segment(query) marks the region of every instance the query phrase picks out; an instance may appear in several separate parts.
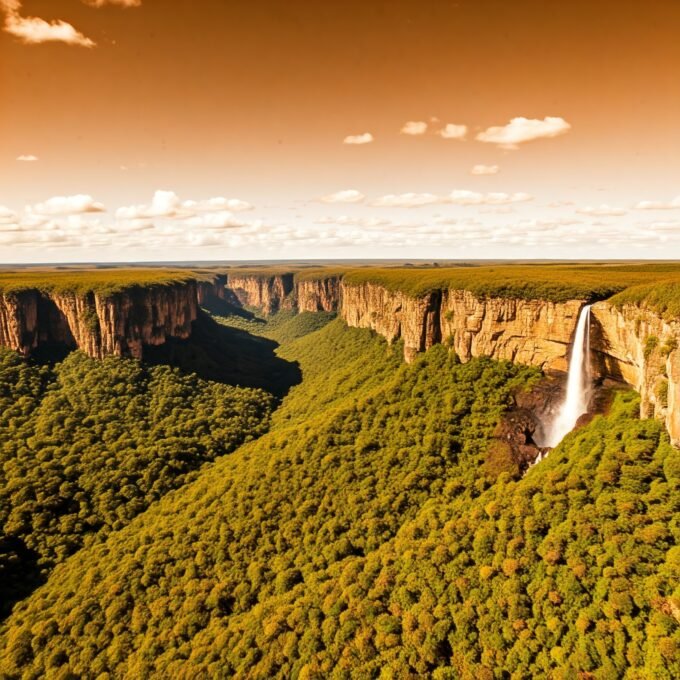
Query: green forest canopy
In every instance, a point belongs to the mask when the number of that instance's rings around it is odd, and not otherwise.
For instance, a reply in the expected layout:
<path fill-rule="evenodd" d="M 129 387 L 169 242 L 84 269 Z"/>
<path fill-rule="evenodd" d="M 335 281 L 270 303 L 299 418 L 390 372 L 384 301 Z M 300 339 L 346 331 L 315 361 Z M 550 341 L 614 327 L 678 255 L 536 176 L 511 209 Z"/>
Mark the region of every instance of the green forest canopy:
<path fill-rule="evenodd" d="M 480 297 L 513 297 L 527 299 L 542 299 L 561 302 L 571 299 L 583 299 L 590 300 L 607 298 L 620 292 L 633 285 L 646 284 L 652 291 L 657 285 L 666 286 L 667 282 L 673 282 L 676 287 L 680 282 L 680 265 L 579 265 L 575 264 L 535 265 L 500 265 L 489 266 L 421 269 L 380 269 L 374 268 L 350 271 L 345 274 L 344 280 L 350 284 L 373 283 L 414 296 L 423 295 L 434 290 L 458 289 L 467 290 Z"/>
<path fill-rule="evenodd" d="M 75 351 L 53 369 L 31 364 L 11 351 L 0 349 L 0 590 L 1 614 L 16 596 L 44 578 L 54 566 L 78 550 L 89 538 L 118 530 L 155 501 L 187 482 L 200 466 L 266 432 L 275 400 L 263 390 L 238 388 L 202 380 L 163 366 L 145 367 L 135 360 L 113 358 L 97 361 Z"/>
<path fill-rule="evenodd" d="M 0 271 L 0 293 L 20 292 L 26 290 L 38 290 L 44 292 L 84 294 L 94 292 L 104 295 L 111 295 L 135 287 L 166 286 L 193 280 L 197 277 L 190 272 L 163 268 L 145 269 L 137 268 L 131 269 L 112 268 L 77 270 L 35 269 L 16 271 Z"/>
<path fill-rule="evenodd" d="M 399 360 L 399 347 L 389 348 L 367 330 L 349 329 L 336 321 L 281 348 L 281 355 L 299 361 L 305 377 L 276 412 L 271 432 L 204 467 L 192 482 L 160 499 L 118 531 L 88 545 L 55 568 L 47 583 L 16 607 L 1 629 L 4 674 L 29 677 L 108 674 L 112 677 L 407 678 L 577 677 L 675 678 L 680 674 L 680 547 L 680 460 L 659 423 L 635 417 L 639 399 L 632 393 L 620 393 L 610 412 L 575 432 L 524 477 L 484 466 L 494 430 L 514 391 L 531 385 L 537 371 L 481 358 L 462 365 L 440 345 L 405 366 Z"/>

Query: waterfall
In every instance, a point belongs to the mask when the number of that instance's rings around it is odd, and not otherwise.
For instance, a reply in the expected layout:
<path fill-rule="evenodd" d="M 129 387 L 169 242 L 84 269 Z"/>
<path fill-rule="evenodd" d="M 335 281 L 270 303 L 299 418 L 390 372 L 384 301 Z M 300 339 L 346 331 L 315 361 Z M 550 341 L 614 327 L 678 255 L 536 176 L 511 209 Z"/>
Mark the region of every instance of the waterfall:
<path fill-rule="evenodd" d="M 566 397 L 559 409 L 547 435 L 546 446 L 554 447 L 573 429 L 579 417 L 587 412 L 591 394 L 590 339 L 590 305 L 585 305 L 580 313 L 569 363 Z"/>

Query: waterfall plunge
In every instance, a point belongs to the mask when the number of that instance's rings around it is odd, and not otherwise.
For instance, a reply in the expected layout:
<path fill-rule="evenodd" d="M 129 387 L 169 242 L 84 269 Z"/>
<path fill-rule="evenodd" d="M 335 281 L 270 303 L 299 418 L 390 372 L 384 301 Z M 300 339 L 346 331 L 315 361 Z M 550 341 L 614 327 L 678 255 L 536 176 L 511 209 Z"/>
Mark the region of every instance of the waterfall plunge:
<path fill-rule="evenodd" d="M 545 446 L 555 447 L 574 427 L 579 417 L 587 412 L 591 394 L 590 341 L 590 305 L 586 305 L 581 311 L 578 322 L 569 364 L 566 398 L 560 407 L 546 437 Z"/>

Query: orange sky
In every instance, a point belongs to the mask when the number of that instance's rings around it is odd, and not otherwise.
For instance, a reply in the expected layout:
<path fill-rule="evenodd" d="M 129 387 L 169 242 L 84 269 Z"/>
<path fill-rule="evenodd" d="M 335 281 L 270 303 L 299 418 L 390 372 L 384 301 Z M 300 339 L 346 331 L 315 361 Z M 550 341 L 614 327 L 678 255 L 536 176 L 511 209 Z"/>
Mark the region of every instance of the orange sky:
<path fill-rule="evenodd" d="M 103 260 L 190 257 L 203 259 L 376 256 L 393 257 L 680 257 L 680 147 L 680 4 L 676 0 L 569 2 L 486 0 L 274 2 L 141 0 L 140 7 L 122 7 L 126 0 L 101 0 L 96 8 L 80 0 L 0 0 L 7 22 L 0 36 L 0 227 L 0 261 Z M 519 143 L 511 150 L 475 137 L 522 117 L 546 130 L 545 117 L 562 120 L 567 127 L 558 135 Z M 232 211 L 232 218 L 186 204 L 216 197 L 246 201 L 253 209 Z M 35 207 L 51 198 L 88 195 L 103 208 L 70 210 L 73 201 L 54 202 L 40 214 Z M 69 41 L 28 42 L 58 35 L 45 21 L 69 23 Z M 156 190 L 177 193 L 173 207 L 149 207 Z M 464 139 L 445 139 L 438 134 L 447 123 L 468 127 Z M 365 198 L 351 203 L 318 200 L 349 189 Z M 400 134 L 406 121 L 428 123 L 425 135 Z M 342 144 L 347 135 L 372 134 L 368 144 Z M 471 175 L 474 165 L 498 166 L 497 174 Z M 116 209 L 140 205 L 126 220 L 116 218 Z M 471 201 L 449 198 L 454 191 L 471 192 Z M 641 201 L 661 204 L 654 209 L 635 209 Z M 501 196 L 531 195 L 531 199 L 514 201 Z M 423 200 L 421 207 L 400 207 Z"/>

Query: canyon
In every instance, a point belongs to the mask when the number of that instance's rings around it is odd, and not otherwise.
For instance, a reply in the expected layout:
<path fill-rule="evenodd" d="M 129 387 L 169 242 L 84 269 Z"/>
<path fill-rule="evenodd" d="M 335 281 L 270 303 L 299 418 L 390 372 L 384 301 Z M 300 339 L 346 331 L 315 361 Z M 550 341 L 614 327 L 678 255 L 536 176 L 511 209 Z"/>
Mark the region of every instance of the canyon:
<path fill-rule="evenodd" d="M 347 326 L 372 329 L 391 343 L 401 339 L 407 363 L 437 343 L 447 345 L 463 361 L 482 356 L 537 366 L 549 375 L 565 375 L 568 366 L 569 352 L 580 312 L 587 300 L 552 301 L 499 297 L 477 297 L 467 290 L 442 289 L 415 296 L 374 283 L 348 284 L 341 275 L 254 272 L 250 273 L 231 272 L 170 285 L 135 287 L 111 295 L 30 290 L 0 294 L 0 343 L 27 355 L 40 346 L 52 343 L 80 349 L 95 358 L 113 355 L 142 358 L 145 346 L 161 345 L 170 338 L 188 338 L 201 306 L 213 297 L 269 315 L 285 309 L 300 312 L 337 311 Z M 605 300 L 592 304 L 591 337 L 592 374 L 601 380 L 611 379 L 631 385 L 641 394 L 641 416 L 663 419 L 674 443 L 680 444 L 680 320 L 666 320 L 652 310 L 633 305 L 616 306 Z"/>

